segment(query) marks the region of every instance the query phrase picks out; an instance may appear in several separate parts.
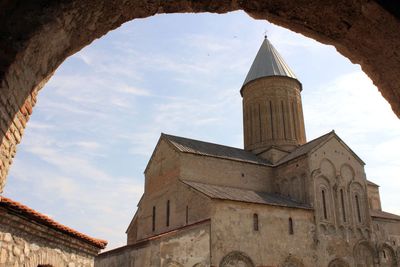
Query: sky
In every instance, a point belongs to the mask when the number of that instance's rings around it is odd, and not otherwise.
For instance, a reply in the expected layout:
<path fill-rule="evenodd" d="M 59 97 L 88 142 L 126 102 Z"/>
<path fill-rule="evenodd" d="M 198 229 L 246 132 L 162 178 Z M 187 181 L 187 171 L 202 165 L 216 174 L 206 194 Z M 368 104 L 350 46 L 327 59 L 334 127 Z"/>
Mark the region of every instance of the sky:
<path fill-rule="evenodd" d="M 339 136 L 365 161 L 367 178 L 379 184 L 383 209 L 400 215 L 400 178 L 400 158 L 396 149 L 400 147 L 400 123 L 369 78 L 355 65 L 336 51 L 334 47 L 325 45 L 267 22 L 254 20 L 241 11 L 223 15 L 205 14 L 185 14 L 159 15 L 126 23 L 65 60 L 39 94 L 37 103 L 9 173 L 4 195 L 25 204 L 63 224 L 94 237 L 109 240 L 108 250 L 126 244 L 125 232 L 136 210 L 136 205 L 143 192 L 144 170 L 161 132 L 242 148 L 243 144 L 241 97 L 239 91 L 266 32 L 270 40 L 303 84 L 302 97 L 307 139 L 311 140 L 334 129 Z"/>

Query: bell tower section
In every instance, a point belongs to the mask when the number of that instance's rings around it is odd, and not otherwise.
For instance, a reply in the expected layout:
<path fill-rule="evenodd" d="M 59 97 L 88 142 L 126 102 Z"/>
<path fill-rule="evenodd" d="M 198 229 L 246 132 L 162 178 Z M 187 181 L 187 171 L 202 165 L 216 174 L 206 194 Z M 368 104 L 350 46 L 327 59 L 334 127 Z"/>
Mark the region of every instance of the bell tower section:
<path fill-rule="evenodd" d="M 244 140 L 244 149 L 257 154 L 262 154 L 272 148 L 283 153 L 291 151 L 298 146 L 306 143 L 306 139 L 302 107 L 301 96 L 302 85 L 267 38 L 265 38 L 260 48 L 240 91 L 243 98 L 243 118 Z"/>

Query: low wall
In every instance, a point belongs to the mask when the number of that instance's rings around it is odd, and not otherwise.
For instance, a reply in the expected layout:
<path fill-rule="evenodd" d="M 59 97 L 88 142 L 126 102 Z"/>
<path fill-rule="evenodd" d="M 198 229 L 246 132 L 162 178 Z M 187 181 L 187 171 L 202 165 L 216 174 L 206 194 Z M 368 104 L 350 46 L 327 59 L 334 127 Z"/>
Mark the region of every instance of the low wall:
<path fill-rule="evenodd" d="M 142 241 L 100 254 L 95 259 L 95 267 L 144 267 L 148 266 L 155 267 L 190 267 L 194 266 L 199 267 L 210 265 L 210 222 L 207 220 L 202 222 L 193 224 L 179 229 L 164 233 Z"/>
<path fill-rule="evenodd" d="M 28 267 L 36 267 L 39 265 L 48 265 L 56 267 L 92 267 L 94 264 L 94 256 L 97 255 L 98 249 L 85 242 L 25 218 L 21 217 L 17 214 L 10 213 L 0 208 L 0 267 L 17 267 L 21 266 Z"/>

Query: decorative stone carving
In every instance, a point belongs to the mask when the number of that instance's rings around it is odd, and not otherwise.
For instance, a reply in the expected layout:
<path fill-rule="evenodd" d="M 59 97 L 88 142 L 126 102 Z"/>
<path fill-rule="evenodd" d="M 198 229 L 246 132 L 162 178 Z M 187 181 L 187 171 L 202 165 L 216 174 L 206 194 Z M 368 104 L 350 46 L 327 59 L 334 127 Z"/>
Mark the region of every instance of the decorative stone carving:
<path fill-rule="evenodd" d="M 249 256 L 248 256 L 242 252 L 237 251 L 233 251 L 224 256 L 220 263 L 220 267 L 255 267 L 254 263 L 252 261 Z"/>
<path fill-rule="evenodd" d="M 349 264 L 342 259 L 338 258 L 337 258 L 333 260 L 329 263 L 328 267 L 349 267 Z"/>
<path fill-rule="evenodd" d="M 356 265 L 356 267 L 373 267 L 374 265 L 374 251 L 372 247 L 366 242 L 365 241 L 359 243 L 355 245 L 354 250 L 354 258 Z"/>

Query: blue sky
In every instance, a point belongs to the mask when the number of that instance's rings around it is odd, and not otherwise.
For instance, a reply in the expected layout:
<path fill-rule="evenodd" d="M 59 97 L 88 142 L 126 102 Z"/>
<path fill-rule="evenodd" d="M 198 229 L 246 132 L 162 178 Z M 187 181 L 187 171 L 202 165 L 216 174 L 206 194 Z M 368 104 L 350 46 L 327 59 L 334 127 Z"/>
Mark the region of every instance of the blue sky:
<path fill-rule="evenodd" d="M 193 14 L 158 15 L 147 19 L 132 21 L 109 33 L 66 60 L 39 94 L 38 101 L 10 171 L 4 194 L 50 216 L 60 222 L 92 236 L 109 240 L 109 249 L 126 244 L 125 231 L 136 209 L 136 204 L 143 191 L 143 171 L 161 132 L 243 148 L 242 133 L 242 111 L 239 90 L 262 41 L 265 29 L 270 40 L 296 74 L 303 85 L 302 98 L 308 141 L 333 129 L 366 163 L 367 178 L 381 185 L 380 190 L 384 209 L 400 214 L 400 181 L 397 176 L 400 171 L 400 160 L 396 148 L 400 148 L 400 124 L 390 107 L 360 68 L 336 52 L 332 46 L 327 46 L 266 22 L 253 20 L 243 12 L 235 12 L 224 15 Z"/>

